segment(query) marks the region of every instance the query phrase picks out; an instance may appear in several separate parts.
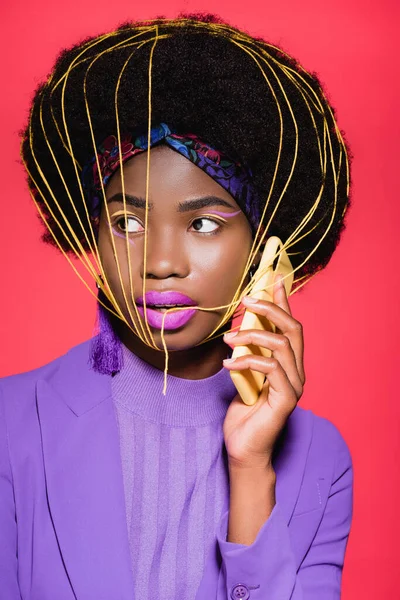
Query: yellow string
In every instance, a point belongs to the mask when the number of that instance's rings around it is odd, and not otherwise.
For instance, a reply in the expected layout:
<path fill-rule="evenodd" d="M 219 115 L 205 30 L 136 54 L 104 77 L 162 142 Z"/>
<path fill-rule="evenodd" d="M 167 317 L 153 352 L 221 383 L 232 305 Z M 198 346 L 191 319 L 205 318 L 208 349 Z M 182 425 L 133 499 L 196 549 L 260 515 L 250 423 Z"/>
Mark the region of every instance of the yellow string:
<path fill-rule="evenodd" d="M 95 63 L 99 58 L 107 52 L 108 49 L 101 52 L 93 58 L 87 69 L 84 79 L 84 99 L 92 143 L 94 153 L 99 174 L 101 174 L 101 169 L 98 156 L 95 138 L 87 97 L 86 91 L 88 74 Z M 100 183 L 105 211 L 108 225 L 111 232 L 111 222 L 105 190 L 102 177 L 100 175 Z M 117 301 L 113 293 L 105 272 L 102 266 L 102 275 L 104 282 L 104 286 L 103 291 L 108 291 L 113 305 L 118 305 Z M 119 281 L 122 282 L 122 278 L 120 269 L 120 265 L 118 261 L 114 237 L 111 234 L 111 241 L 118 272 Z M 120 73 L 116 88 L 115 103 L 117 123 L 119 123 L 117 100 L 119 85 L 124 69 L 124 66 Z M 125 290 L 121 282 L 123 296 L 129 313 L 130 319 L 133 320 L 126 297 Z M 131 329 L 132 329 L 128 321 L 125 317 L 120 309 L 121 320 Z M 123 169 L 121 169 L 121 180 L 123 180 Z M 137 34 L 129 38 L 129 40 L 136 38 Z M 121 46 L 122 42 L 114 46 L 116 47 Z M 119 127 L 118 126 L 119 143 L 120 139 Z M 141 340 L 146 344 L 148 340 Z M 121 154 L 121 147 L 119 146 L 120 156 Z"/>
<path fill-rule="evenodd" d="M 145 322 L 152 340 L 152 344 L 156 346 L 148 324 L 147 315 L 147 306 L 145 292 L 145 288 L 147 265 L 147 257 L 148 217 L 149 188 L 150 182 L 150 162 L 151 122 L 152 100 L 152 77 L 151 79 L 153 60 L 153 53 L 158 40 L 158 26 L 157 26 L 155 39 L 150 52 L 148 70 L 148 83 L 149 87 L 148 92 L 148 118 L 147 145 L 148 149 L 147 153 L 146 176 L 146 192 L 145 227 L 144 250 L 144 273 L 142 290 L 144 317 L 145 315 Z"/>
<path fill-rule="evenodd" d="M 117 98 L 122 76 L 126 68 L 134 53 L 133 51 L 124 64 L 119 76 L 116 89 L 115 100 L 115 105 L 118 143 L 121 179 L 121 183 L 123 199 L 123 211 L 126 216 L 126 205 L 125 184 L 121 143 L 121 133 L 119 123 L 119 115 Z M 130 284 L 131 302 L 133 303 L 136 316 L 143 332 L 144 332 L 143 324 L 140 319 L 134 296 L 132 277 L 132 269 L 129 248 L 129 239 L 128 230 L 126 230 L 125 241 L 126 239 L 126 248 L 128 263 L 129 278 Z M 132 322 L 134 322 L 126 296 L 121 274 L 121 270 L 118 261 L 118 255 L 115 251 L 115 257 L 116 259 L 121 290 L 124 296 L 125 304 Z M 147 344 L 156 348 L 150 329 L 147 323 L 147 317 L 145 317 L 147 329 L 151 339 L 151 344 L 149 344 L 146 333 L 144 336 Z M 110 230 L 111 232 L 111 223 L 108 210 L 107 213 Z"/>

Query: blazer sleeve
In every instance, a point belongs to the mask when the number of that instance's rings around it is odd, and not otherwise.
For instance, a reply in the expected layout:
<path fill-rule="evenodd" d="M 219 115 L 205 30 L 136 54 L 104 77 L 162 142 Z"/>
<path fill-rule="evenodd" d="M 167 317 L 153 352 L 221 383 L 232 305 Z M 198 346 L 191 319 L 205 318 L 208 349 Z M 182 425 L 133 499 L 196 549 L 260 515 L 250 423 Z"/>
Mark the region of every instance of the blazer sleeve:
<path fill-rule="evenodd" d="M 5 600 L 21 600 L 21 596 L 18 582 L 17 567 L 17 527 L 12 475 L 9 454 L 6 422 L 4 405 L 1 387 L 0 388 L 0 582 L 1 598 Z"/>
<path fill-rule="evenodd" d="M 260 530 L 253 544 L 249 546 L 226 542 L 229 511 L 224 512 L 216 535 L 222 559 L 217 588 L 213 590 L 203 588 L 195 600 L 204 600 L 212 598 L 219 600 L 296 600 L 340 600 L 343 563 L 351 525 L 353 506 L 353 469 L 351 455 L 341 434 L 336 456 L 334 474 L 323 516 L 316 534 L 308 550 L 299 567 L 291 545 L 290 531 L 278 501 L 275 505 L 269 517 Z"/>

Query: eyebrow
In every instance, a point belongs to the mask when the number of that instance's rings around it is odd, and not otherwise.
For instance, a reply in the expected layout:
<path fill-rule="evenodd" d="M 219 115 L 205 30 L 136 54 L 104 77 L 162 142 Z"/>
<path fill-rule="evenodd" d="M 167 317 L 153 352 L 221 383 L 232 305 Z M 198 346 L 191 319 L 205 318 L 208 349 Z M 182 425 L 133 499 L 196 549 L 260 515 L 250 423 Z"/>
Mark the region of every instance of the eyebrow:
<path fill-rule="evenodd" d="M 203 197 L 183 202 L 179 202 L 178 208 L 178 212 L 186 212 L 199 209 L 210 206 L 222 206 L 233 209 L 236 208 L 227 201 L 217 196 L 206 196 Z M 141 209 L 146 209 L 146 203 L 145 199 L 127 194 L 125 196 L 126 204 Z M 108 204 L 112 202 L 119 202 L 123 203 L 123 199 L 124 197 L 122 193 L 117 193 L 107 200 Z M 149 211 L 154 207 L 153 203 L 149 202 L 148 205 Z"/>

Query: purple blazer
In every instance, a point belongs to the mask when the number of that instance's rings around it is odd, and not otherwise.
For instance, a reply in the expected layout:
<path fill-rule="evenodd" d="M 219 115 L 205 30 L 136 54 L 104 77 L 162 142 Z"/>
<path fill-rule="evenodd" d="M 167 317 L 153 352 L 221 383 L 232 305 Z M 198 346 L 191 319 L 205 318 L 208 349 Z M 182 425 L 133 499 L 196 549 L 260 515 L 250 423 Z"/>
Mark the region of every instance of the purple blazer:
<path fill-rule="evenodd" d="M 97 374 L 88 367 L 88 340 L 50 363 L 32 371 L 0 379 L 0 600 L 134 600 L 134 589 L 127 529 L 118 431 L 111 394 L 111 376 Z M 214 546 L 208 557 L 196 600 L 339 600 L 342 569 L 351 524 L 353 505 L 353 467 L 348 447 L 339 431 L 330 421 L 298 406 L 289 418 L 273 463 L 276 473 L 276 505 L 251 546 L 226 542 L 228 511 L 224 515 Z"/>

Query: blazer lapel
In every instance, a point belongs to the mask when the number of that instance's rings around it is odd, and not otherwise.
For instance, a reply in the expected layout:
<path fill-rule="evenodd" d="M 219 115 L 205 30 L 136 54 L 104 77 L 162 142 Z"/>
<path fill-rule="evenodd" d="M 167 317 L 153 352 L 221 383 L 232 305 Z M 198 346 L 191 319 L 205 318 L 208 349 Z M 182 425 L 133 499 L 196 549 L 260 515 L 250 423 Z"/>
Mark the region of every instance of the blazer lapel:
<path fill-rule="evenodd" d="M 48 381 L 39 380 L 37 384 L 37 403 L 42 439 L 45 474 L 50 513 L 67 574 L 77 599 L 84 598 L 133 600 L 134 590 L 126 518 L 118 432 L 111 395 L 111 377 L 97 374 L 87 367 L 87 343 L 72 349 L 60 362 L 60 368 Z"/>

